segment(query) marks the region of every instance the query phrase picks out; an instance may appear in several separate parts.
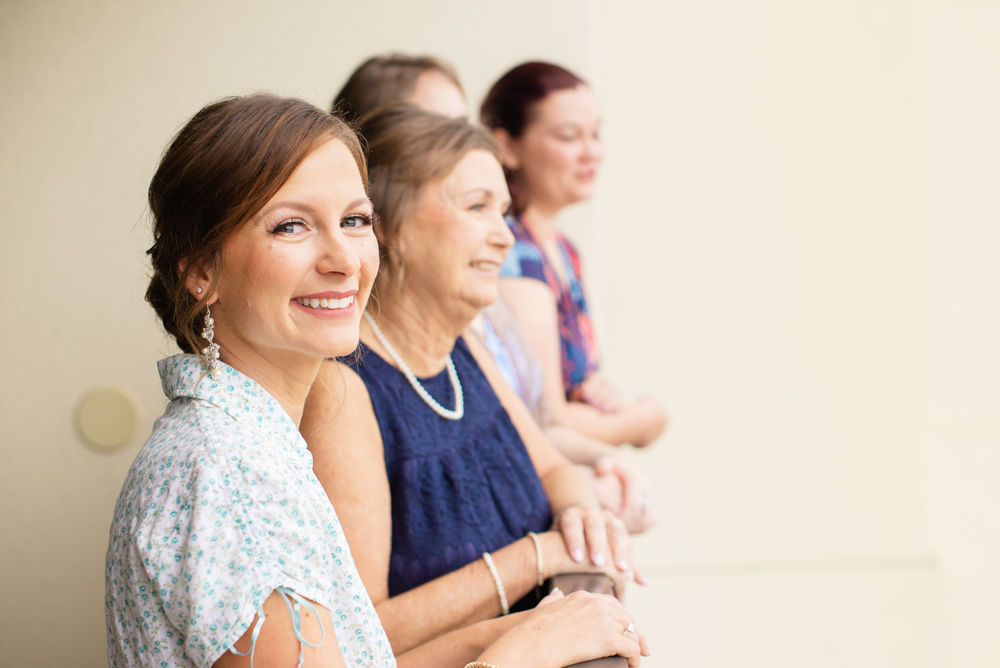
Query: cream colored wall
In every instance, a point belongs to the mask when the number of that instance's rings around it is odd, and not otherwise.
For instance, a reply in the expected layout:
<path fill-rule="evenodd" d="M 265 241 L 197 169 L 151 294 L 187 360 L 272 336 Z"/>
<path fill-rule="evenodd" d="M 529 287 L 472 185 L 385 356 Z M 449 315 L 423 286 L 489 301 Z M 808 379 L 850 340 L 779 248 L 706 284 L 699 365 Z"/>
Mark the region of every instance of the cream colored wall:
<path fill-rule="evenodd" d="M 648 666 L 982 666 L 1000 662 L 995 629 L 1000 618 L 998 455 L 997 256 L 997 201 L 988 187 L 997 181 L 1000 48 L 997 6 L 855 0 L 805 8 L 802 3 L 552 1 L 449 2 L 95 2 L 0 3 L 0 278 L 3 325 L 0 395 L 0 665 L 104 666 L 103 559 L 114 499 L 142 437 L 111 456 L 86 449 L 72 429 L 73 408 L 86 388 L 113 381 L 133 388 L 144 406 L 143 435 L 164 404 L 153 362 L 171 351 L 144 302 L 144 190 L 169 135 L 202 104 L 227 94 L 264 88 L 301 96 L 325 106 L 354 64 L 370 54 L 391 49 L 434 52 L 456 63 L 473 101 L 505 67 L 535 56 L 561 62 L 591 77 L 605 108 L 608 158 L 598 203 L 572 211 L 566 224 L 585 252 L 608 371 L 629 392 L 654 391 L 675 414 L 671 433 L 641 458 L 660 488 L 663 523 L 636 547 L 654 585 L 632 593 L 632 606 L 657 646 Z"/>
<path fill-rule="evenodd" d="M 671 433 L 643 458 L 658 476 L 666 515 L 660 528 L 637 546 L 655 584 L 632 598 L 636 612 L 660 635 L 652 666 L 980 666 L 1000 664 L 1000 577 L 996 573 L 1000 527 L 997 335 L 1000 331 L 997 202 L 1000 18 L 997 5 L 884 1 L 739 3 L 720 0 L 648 3 L 624 13 L 618 3 L 595 0 L 594 80 L 607 117 L 608 160 L 596 217 L 602 279 L 599 286 L 608 373 L 633 390 L 650 390 L 665 398 L 675 415 Z"/>

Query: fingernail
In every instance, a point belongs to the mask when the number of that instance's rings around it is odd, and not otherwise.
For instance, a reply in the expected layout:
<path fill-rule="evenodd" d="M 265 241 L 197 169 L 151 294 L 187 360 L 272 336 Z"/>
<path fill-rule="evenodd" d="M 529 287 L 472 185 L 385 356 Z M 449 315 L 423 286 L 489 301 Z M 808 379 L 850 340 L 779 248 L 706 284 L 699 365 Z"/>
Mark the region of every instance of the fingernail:
<path fill-rule="evenodd" d="M 604 555 L 600 553 L 595 553 L 592 558 L 593 563 L 597 566 L 603 566 L 605 563 L 605 559 Z"/>
<path fill-rule="evenodd" d="M 624 571 L 628 570 L 628 563 L 624 559 L 617 561 L 617 566 L 619 570 Z"/>
<path fill-rule="evenodd" d="M 562 591 L 557 587 L 553 587 L 551 591 L 548 593 L 552 594 Z"/>
<path fill-rule="evenodd" d="M 584 551 L 581 549 L 576 549 L 572 551 L 571 556 L 575 562 L 583 562 L 584 558 Z"/>

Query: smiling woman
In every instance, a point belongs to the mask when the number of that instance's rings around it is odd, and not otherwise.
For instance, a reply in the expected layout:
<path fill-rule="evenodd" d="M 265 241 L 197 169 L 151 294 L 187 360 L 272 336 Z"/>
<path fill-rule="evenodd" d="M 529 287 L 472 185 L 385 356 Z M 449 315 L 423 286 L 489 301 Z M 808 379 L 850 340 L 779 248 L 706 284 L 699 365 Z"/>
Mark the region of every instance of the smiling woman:
<path fill-rule="evenodd" d="M 148 190 L 155 242 L 150 251 L 154 271 L 147 297 L 184 353 L 161 361 L 158 367 L 170 404 L 130 469 L 115 509 L 106 566 L 108 646 L 111 666 L 290 664 L 308 647 L 312 665 L 352 665 L 362 657 L 379 665 L 392 665 L 392 652 L 351 560 L 337 517 L 311 469 L 311 458 L 297 429 L 305 397 L 324 357 L 349 352 L 357 345 L 360 308 L 368 298 L 378 266 L 365 166 L 358 139 L 344 123 L 300 100 L 258 95 L 224 100 L 204 108 L 177 134 L 164 156 Z M 338 311 L 312 307 L 312 295 L 332 293 L 354 299 Z M 367 632 L 334 639 L 333 617 Z"/>
<path fill-rule="evenodd" d="M 544 402 L 553 422 L 609 444 L 644 446 L 654 441 L 666 427 L 667 414 L 658 400 L 647 395 L 627 404 L 598 369 L 598 346 L 589 313 L 581 262 L 574 246 L 556 230 L 557 215 L 565 207 L 590 198 L 595 192 L 597 171 L 604 153 L 600 132 L 601 119 L 595 95 L 582 79 L 556 64 L 529 61 L 510 70 L 493 85 L 481 107 L 481 116 L 502 148 L 501 157 L 514 205 L 508 221 L 517 241 L 502 270 L 501 291 L 518 320 L 542 369 Z"/>
<path fill-rule="evenodd" d="M 586 482 L 546 439 L 528 411 L 500 375 L 489 352 L 465 330 L 476 315 L 497 298 L 500 267 L 514 239 L 502 216 L 511 202 L 495 144 L 487 133 L 460 118 L 448 118 L 403 104 L 371 112 L 360 126 L 369 145 L 370 178 L 381 222 L 376 228 L 382 260 L 374 298 L 362 327 L 359 355 L 324 365 L 310 395 L 301 429 L 314 456 L 315 470 L 339 514 L 360 573 L 395 651 L 422 665 L 444 665 L 429 649 L 435 638 L 449 638 L 458 658 L 470 660 L 519 619 L 515 616 L 493 619 L 513 609 L 532 607 L 538 600 L 532 592 L 542 579 L 563 572 L 598 571 L 613 577 L 621 594 L 633 573 L 628 535 L 618 518 L 598 506 Z M 541 665 L 534 655 L 528 664 Z"/>

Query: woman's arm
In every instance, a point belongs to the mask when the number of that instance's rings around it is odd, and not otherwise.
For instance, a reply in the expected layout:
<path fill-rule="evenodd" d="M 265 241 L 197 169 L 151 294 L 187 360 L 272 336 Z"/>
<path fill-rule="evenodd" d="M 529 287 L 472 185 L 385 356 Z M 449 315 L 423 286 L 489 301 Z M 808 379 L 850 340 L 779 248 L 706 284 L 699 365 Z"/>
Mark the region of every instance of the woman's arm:
<path fill-rule="evenodd" d="M 632 459 L 623 450 L 588 437 L 570 428 L 558 425 L 552 425 L 545 429 L 545 436 L 572 462 L 586 469 L 588 480 L 602 505 L 616 514 L 625 524 L 629 532 L 633 534 L 644 532 L 656 524 L 657 514 L 653 501 L 652 484 Z"/>
<path fill-rule="evenodd" d="M 250 668 L 252 662 L 255 667 L 298 665 L 299 652 L 303 652 L 303 668 L 344 668 L 345 664 L 337 639 L 329 610 L 315 602 L 311 601 L 319 617 L 302 605 L 300 624 L 302 638 L 316 647 L 302 646 L 294 631 L 292 619 L 286 605 L 277 591 L 270 594 L 263 604 L 265 619 L 250 655 L 252 639 L 258 620 L 256 614 L 248 629 L 234 645 L 240 655 L 228 650 L 213 664 L 213 668 Z"/>
<path fill-rule="evenodd" d="M 481 652 L 495 636 L 484 638 L 480 629 L 462 627 L 500 615 L 501 610 L 494 580 L 483 560 L 477 560 L 460 569 L 400 595 L 389 599 L 388 582 L 392 524 L 390 491 L 385 469 L 382 439 L 367 389 L 356 372 L 337 362 L 324 363 L 307 401 L 301 429 L 314 459 L 314 469 L 338 515 L 362 581 L 368 591 L 395 653 L 400 655 L 446 632 L 461 629 L 449 641 Z M 527 536 L 492 554 L 510 601 L 517 601 L 536 585 L 537 567 L 534 545 Z M 571 563 L 560 535 L 550 532 L 542 535 L 546 577 L 569 570 Z M 501 627 L 511 621 L 495 623 Z"/>
<path fill-rule="evenodd" d="M 325 361 L 322 366 L 306 402 L 300 429 L 313 456 L 313 468 L 337 514 L 362 581 L 375 605 L 388 598 L 388 574 L 392 534 L 391 497 L 385 466 L 381 434 L 366 387 L 356 372 L 339 362 Z"/>
<path fill-rule="evenodd" d="M 575 430 L 598 440 L 614 445 L 629 443 L 640 446 L 648 444 L 657 437 L 666 424 L 666 414 L 659 402 L 649 397 L 623 406 L 619 411 L 606 413 L 586 403 L 567 401 L 563 387 L 561 364 L 561 344 L 558 331 L 558 318 L 554 299 L 547 285 L 534 279 L 505 277 L 500 279 L 500 290 L 524 331 L 528 344 L 537 359 L 542 372 L 544 400 L 554 422 L 563 425 L 571 425 Z"/>
<path fill-rule="evenodd" d="M 490 353 L 473 334 L 465 337 L 473 355 L 520 435 L 545 490 L 555 515 L 554 526 L 562 532 L 568 550 L 576 562 L 583 563 L 588 553 L 593 564 L 598 567 L 608 566 L 618 591 L 624 593 L 623 576 L 630 577 L 634 572 L 632 561 L 630 540 L 624 524 L 612 513 L 601 508 L 589 484 L 580 476 L 571 462 L 556 449 L 546 437 L 520 398 L 506 382 L 498 370 Z"/>

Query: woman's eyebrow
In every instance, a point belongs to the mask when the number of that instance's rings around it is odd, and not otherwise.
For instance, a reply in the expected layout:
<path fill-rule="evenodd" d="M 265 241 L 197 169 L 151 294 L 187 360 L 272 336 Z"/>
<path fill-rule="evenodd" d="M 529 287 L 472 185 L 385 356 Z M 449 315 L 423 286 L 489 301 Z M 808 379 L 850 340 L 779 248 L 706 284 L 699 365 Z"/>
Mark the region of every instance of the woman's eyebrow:
<path fill-rule="evenodd" d="M 289 200 L 282 200 L 271 204 L 260 211 L 256 218 L 261 219 L 265 217 L 273 211 L 284 208 L 297 210 L 315 214 L 315 207 L 308 203 Z"/>
<path fill-rule="evenodd" d="M 367 197 L 362 197 L 353 201 L 345 207 L 345 212 L 356 208 L 366 203 L 369 207 L 374 208 L 373 202 Z"/>
<path fill-rule="evenodd" d="M 262 210 L 255 218 L 259 220 L 264 218 L 273 211 L 284 208 L 300 211 L 315 215 L 318 211 L 315 206 L 307 202 L 303 202 L 292 200 L 283 200 L 274 203 Z M 365 204 L 372 206 L 371 200 L 365 196 L 354 200 L 347 205 L 344 210 L 346 212 Z"/>

